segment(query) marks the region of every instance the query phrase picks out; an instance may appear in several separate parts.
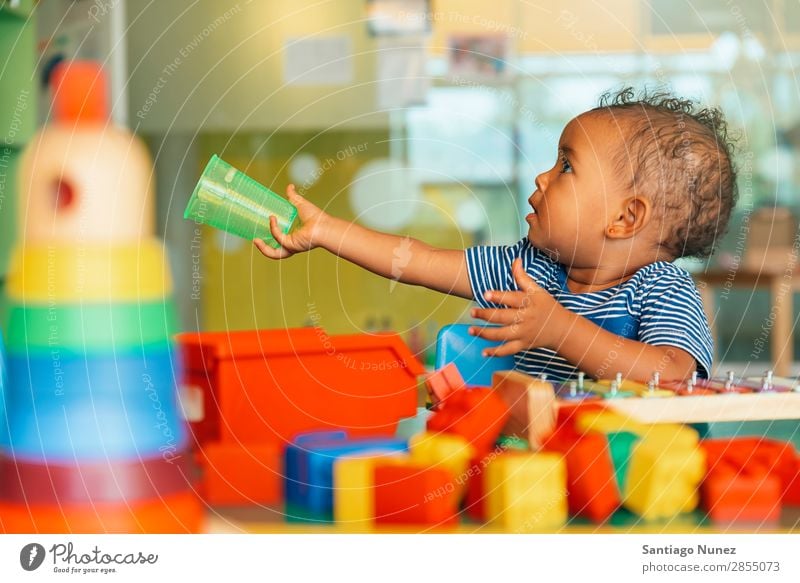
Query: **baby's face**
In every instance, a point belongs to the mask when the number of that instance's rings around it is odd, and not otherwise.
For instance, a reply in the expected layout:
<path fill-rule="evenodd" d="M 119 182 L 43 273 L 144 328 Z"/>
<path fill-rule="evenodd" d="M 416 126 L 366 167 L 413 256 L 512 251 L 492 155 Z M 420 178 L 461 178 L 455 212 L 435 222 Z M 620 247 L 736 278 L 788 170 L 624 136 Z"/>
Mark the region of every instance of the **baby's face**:
<path fill-rule="evenodd" d="M 536 189 L 528 200 L 534 211 L 525 217 L 529 227 L 528 238 L 536 246 L 561 263 L 578 268 L 597 267 L 603 247 L 607 242 L 605 235 L 606 229 L 615 216 L 627 190 L 624 184 L 630 184 L 629 176 L 620 177 L 612 160 L 624 144 L 624 129 L 608 115 L 596 112 L 587 112 L 569 122 L 561 134 L 555 166 L 535 179 Z"/>

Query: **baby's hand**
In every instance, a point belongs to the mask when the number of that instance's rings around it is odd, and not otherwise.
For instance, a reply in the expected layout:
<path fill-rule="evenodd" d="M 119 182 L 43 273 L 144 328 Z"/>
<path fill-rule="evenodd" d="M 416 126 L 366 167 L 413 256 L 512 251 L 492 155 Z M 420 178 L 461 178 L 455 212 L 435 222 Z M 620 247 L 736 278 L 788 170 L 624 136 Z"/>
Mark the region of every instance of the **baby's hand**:
<path fill-rule="evenodd" d="M 489 340 L 503 342 L 501 345 L 484 350 L 484 356 L 507 356 L 530 348 L 539 347 L 555 348 L 559 342 L 559 335 L 562 331 L 561 317 L 566 309 L 558 303 L 552 295 L 538 285 L 524 270 L 520 259 L 516 259 L 512 265 L 512 273 L 520 291 L 487 291 L 484 297 L 488 301 L 507 306 L 507 308 L 474 308 L 471 312 L 471 316 L 502 326 L 498 327 L 484 327 L 474 326 L 469 329 L 470 334 Z"/>
<path fill-rule="evenodd" d="M 325 224 L 330 216 L 296 192 L 294 186 L 290 184 L 286 191 L 288 200 L 298 209 L 298 217 L 301 222 L 301 226 L 289 234 L 283 234 L 278 226 L 276 217 L 270 216 L 270 230 L 272 235 L 281 247 L 277 249 L 269 246 L 262 239 L 253 239 L 254 244 L 264 256 L 274 259 L 282 259 L 303 251 L 307 251 L 319 246 Z"/>

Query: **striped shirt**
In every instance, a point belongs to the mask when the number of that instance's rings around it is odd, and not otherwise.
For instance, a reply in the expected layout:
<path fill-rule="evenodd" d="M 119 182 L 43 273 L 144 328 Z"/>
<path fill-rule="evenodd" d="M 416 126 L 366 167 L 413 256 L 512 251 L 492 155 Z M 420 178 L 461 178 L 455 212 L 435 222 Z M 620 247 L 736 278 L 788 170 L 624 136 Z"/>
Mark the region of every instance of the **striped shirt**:
<path fill-rule="evenodd" d="M 610 288 L 593 292 L 576 294 L 568 290 L 566 269 L 530 244 L 527 238 L 511 246 L 484 246 L 468 248 L 466 252 L 467 268 L 474 298 L 481 307 L 497 308 L 502 306 L 485 300 L 484 293 L 489 290 L 518 290 L 511 271 L 512 260 L 519 257 L 526 272 L 536 283 L 555 297 L 564 307 L 588 319 L 605 330 L 626 338 L 657 346 L 673 346 L 684 350 L 696 359 L 698 376 L 708 378 L 712 365 L 713 341 L 699 294 L 689 273 L 669 262 L 657 262 L 641 268 L 629 280 Z M 551 349 L 537 348 L 515 354 L 516 368 L 531 375 L 547 374 L 552 379 L 559 381 L 574 380 L 579 370 Z M 611 346 L 609 352 L 609 375 L 614 374 Z"/>

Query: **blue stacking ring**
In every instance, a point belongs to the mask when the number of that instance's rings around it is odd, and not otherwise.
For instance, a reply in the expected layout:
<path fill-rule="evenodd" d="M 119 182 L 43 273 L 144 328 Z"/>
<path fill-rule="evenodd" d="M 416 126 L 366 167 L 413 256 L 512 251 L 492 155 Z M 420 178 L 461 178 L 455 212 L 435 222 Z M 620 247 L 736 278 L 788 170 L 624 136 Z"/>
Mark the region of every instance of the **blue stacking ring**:
<path fill-rule="evenodd" d="M 7 389 L 7 402 L 13 402 L 18 394 L 33 394 L 40 404 L 43 399 L 71 396 L 129 393 L 134 394 L 142 393 L 153 387 L 158 391 L 174 391 L 180 384 L 180 366 L 176 351 L 172 351 L 169 345 L 164 345 L 156 349 L 144 351 L 136 350 L 118 353 L 84 354 L 55 348 L 46 354 L 39 352 L 23 355 L 12 354 L 7 357 L 8 371 L 10 382 Z"/>
<path fill-rule="evenodd" d="M 106 397 L 101 400 L 72 399 L 73 403 L 55 404 L 51 402 L 46 405 L 26 408 L 10 404 L 7 412 L 10 433 L 9 442 L 5 447 L 10 455 L 32 462 L 87 462 L 114 459 L 124 459 L 174 454 L 185 448 L 187 435 L 175 401 L 161 402 L 157 408 L 150 403 L 136 407 L 123 405 L 121 399 L 111 400 Z"/>
<path fill-rule="evenodd" d="M 6 373 L 6 365 L 2 334 L 0 334 L 0 434 L 1 436 L 6 425 L 5 420 L 5 385 L 7 384 Z"/>
<path fill-rule="evenodd" d="M 90 358 L 74 355 L 64 357 L 55 368 L 49 356 L 13 357 L 8 360 L 11 382 L 6 393 L 8 432 L 2 431 L 2 443 L 12 455 L 35 461 L 83 461 L 157 456 L 182 449 L 186 445 L 187 433 L 177 401 L 179 370 L 168 349 L 145 355 Z"/>

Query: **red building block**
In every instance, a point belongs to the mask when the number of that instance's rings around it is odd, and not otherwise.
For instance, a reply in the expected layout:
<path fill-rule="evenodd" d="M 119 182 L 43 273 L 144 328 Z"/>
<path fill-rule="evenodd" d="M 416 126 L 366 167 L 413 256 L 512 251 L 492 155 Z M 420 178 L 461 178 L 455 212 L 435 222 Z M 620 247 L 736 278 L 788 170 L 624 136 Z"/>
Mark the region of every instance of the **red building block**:
<path fill-rule="evenodd" d="M 197 455 L 203 474 L 203 496 L 208 503 L 214 505 L 238 505 L 269 504 L 278 503 L 282 499 L 283 478 L 282 449 L 279 445 L 270 443 L 256 444 L 210 443 L 202 447 Z"/>
<path fill-rule="evenodd" d="M 443 401 L 454 392 L 465 388 L 465 382 L 454 363 L 450 363 L 428 375 L 425 380 L 429 395 L 434 406 L 438 406 L 439 403 Z"/>
<path fill-rule="evenodd" d="M 800 456 L 795 456 L 795 463 L 793 475 L 790 481 L 784 490 L 784 503 L 791 506 L 800 506 Z"/>
<path fill-rule="evenodd" d="M 747 470 L 749 474 L 763 473 L 777 476 L 781 486 L 782 496 L 788 494 L 797 474 L 797 455 L 791 443 L 760 437 L 743 437 L 739 438 L 716 439 L 702 440 L 699 445 L 705 450 L 707 460 L 708 474 L 712 474 L 718 465 L 722 464 L 739 471 Z"/>
<path fill-rule="evenodd" d="M 606 407 L 603 401 L 570 401 L 560 400 L 556 419 L 556 431 L 560 428 L 567 427 L 575 430 L 575 424 L 580 415 L 586 412 L 604 410 Z"/>
<path fill-rule="evenodd" d="M 725 467 L 732 470 L 737 470 L 744 466 L 747 460 L 752 456 L 754 441 L 746 438 L 736 439 L 725 438 L 727 439 L 707 439 L 701 440 L 699 444 L 706 454 L 707 466 L 707 473 L 713 473 L 719 467 Z"/>
<path fill-rule="evenodd" d="M 493 456 L 499 455 L 499 451 L 493 451 L 488 455 L 481 458 L 474 458 L 471 462 L 466 472 L 467 480 L 466 491 L 464 501 L 464 508 L 467 515 L 473 520 L 480 522 L 486 521 L 486 502 L 485 479 L 485 470 Z"/>
<path fill-rule="evenodd" d="M 474 447 L 478 455 L 487 453 L 493 446 L 508 418 L 509 411 L 505 403 L 489 389 L 475 388 L 454 392 L 433 416 L 428 419 L 427 427 L 429 431 L 438 431 L 460 435 Z"/>
<path fill-rule="evenodd" d="M 557 431 L 546 440 L 543 445 L 544 451 L 558 452 L 564 456 L 567 468 L 568 503 L 570 514 L 586 516 L 595 522 L 604 522 L 620 507 L 621 501 L 613 463 L 605 436 L 599 433 L 592 432 L 581 434 L 567 426 Z"/>
<path fill-rule="evenodd" d="M 754 463 L 750 467 L 760 467 L 779 478 L 781 486 L 781 496 L 785 496 L 792 482 L 795 478 L 797 472 L 796 465 L 796 453 L 792 443 L 776 440 L 763 438 L 758 440 L 758 444 L 756 450 Z"/>
<path fill-rule="evenodd" d="M 701 506 L 712 520 L 720 522 L 773 522 L 779 520 L 781 509 L 781 483 L 777 476 L 762 472 L 749 473 L 732 469 L 726 463 L 717 464 L 715 471 L 707 476 L 701 487 Z"/>
<path fill-rule="evenodd" d="M 224 441 L 254 443 L 291 441 L 297 434 L 315 430 L 344 429 L 352 436 L 392 436 L 399 420 L 416 414 L 417 377 L 425 371 L 398 335 L 388 333 L 329 336 L 320 328 L 290 329 L 181 334 L 176 338 L 181 346 L 186 370 L 186 384 L 200 389 L 203 394 L 204 419 L 191 424 L 197 443 Z"/>
<path fill-rule="evenodd" d="M 385 464 L 377 463 L 374 469 L 374 484 L 375 522 L 379 525 L 420 525 L 445 526 L 452 525 L 457 521 L 458 509 L 457 489 L 452 475 L 445 469 L 407 463 L 399 464 L 393 462 Z"/>

